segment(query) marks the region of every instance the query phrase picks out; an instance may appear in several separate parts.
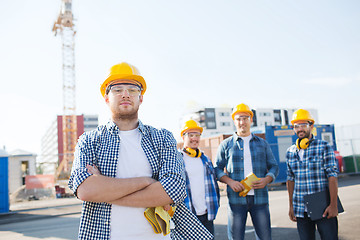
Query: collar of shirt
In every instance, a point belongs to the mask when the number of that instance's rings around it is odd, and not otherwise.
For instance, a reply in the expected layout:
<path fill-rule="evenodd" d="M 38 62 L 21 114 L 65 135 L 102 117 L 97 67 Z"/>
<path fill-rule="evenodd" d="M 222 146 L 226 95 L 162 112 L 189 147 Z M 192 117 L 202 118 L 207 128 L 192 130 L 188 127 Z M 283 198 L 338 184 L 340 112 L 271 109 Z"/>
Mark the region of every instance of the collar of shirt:
<path fill-rule="evenodd" d="M 238 136 L 236 132 L 233 134 L 234 138 L 235 141 L 242 140 L 242 137 Z M 254 138 L 254 136 L 251 132 L 251 137 L 250 141 L 252 141 Z"/>
<path fill-rule="evenodd" d="M 117 125 L 112 121 L 109 121 L 106 125 L 106 127 L 111 134 L 118 134 L 120 130 L 119 129 Z M 139 120 L 138 121 L 138 128 L 142 135 L 145 135 L 146 133 L 146 129 L 143 123 Z"/>

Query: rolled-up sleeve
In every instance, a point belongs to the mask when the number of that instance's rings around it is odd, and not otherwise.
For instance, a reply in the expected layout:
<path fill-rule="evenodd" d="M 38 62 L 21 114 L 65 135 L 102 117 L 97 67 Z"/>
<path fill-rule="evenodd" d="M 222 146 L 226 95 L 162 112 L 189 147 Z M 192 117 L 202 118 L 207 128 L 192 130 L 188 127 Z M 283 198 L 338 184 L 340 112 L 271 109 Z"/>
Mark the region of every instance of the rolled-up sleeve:
<path fill-rule="evenodd" d="M 88 138 L 87 134 L 83 134 L 79 139 L 76 146 L 74 155 L 74 159 L 72 167 L 71 174 L 68 184 L 69 188 L 73 191 L 76 196 L 77 194 L 77 190 L 81 183 L 90 176 L 93 174 L 88 173 L 87 169 L 86 168 L 87 164 L 93 165 L 94 153 L 93 151 L 89 149 Z"/>
<path fill-rule="evenodd" d="M 268 172 L 266 175 L 266 176 L 270 176 L 273 178 L 273 182 L 275 180 L 279 173 L 279 168 L 276 160 L 273 154 L 269 144 L 266 142 L 265 141 L 266 147 L 266 155 L 267 163 L 266 161 Z"/>
<path fill-rule="evenodd" d="M 291 158 L 291 153 L 290 155 L 291 151 L 290 148 L 289 148 L 286 153 L 286 158 L 287 174 L 287 181 L 295 181 L 295 177 L 294 172 L 293 172 L 290 164 Z"/>
<path fill-rule="evenodd" d="M 227 162 L 225 156 L 225 149 L 224 142 L 222 142 L 219 146 L 217 152 L 217 154 L 214 169 L 215 167 L 215 170 L 216 176 L 218 180 L 225 175 L 227 174 L 224 172 L 224 168 L 225 168 Z"/>
<path fill-rule="evenodd" d="M 337 161 L 335 156 L 333 148 L 326 142 L 325 141 L 324 152 L 324 166 L 327 178 L 332 177 L 337 177 L 338 173 Z"/>

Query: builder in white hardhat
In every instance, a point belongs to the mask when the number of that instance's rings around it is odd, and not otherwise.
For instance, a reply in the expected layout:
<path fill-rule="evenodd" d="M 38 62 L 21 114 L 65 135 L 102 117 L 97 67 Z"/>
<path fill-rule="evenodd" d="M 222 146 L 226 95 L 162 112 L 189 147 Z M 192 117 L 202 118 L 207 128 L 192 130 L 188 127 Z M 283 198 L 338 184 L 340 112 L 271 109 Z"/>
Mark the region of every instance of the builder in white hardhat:
<path fill-rule="evenodd" d="M 228 185 L 227 190 L 229 205 L 228 216 L 229 214 L 228 235 L 228 239 L 244 239 L 247 216 L 249 211 L 257 236 L 262 240 L 271 240 L 271 228 L 269 206 L 267 184 L 274 181 L 279 172 L 277 163 L 275 159 L 268 143 L 263 139 L 251 133 L 250 128 L 253 121 L 253 113 L 247 104 L 242 103 L 233 108 L 232 118 L 237 131 L 230 137 L 224 140 L 219 146 L 215 165 L 215 169 L 218 179 Z M 252 176 L 253 173 L 259 179 L 249 186 L 253 188 L 246 195 L 242 192 L 246 187 L 240 182 L 248 176 Z"/>
<path fill-rule="evenodd" d="M 185 167 L 187 191 L 187 198 L 185 199 L 185 203 L 192 211 L 206 228 L 214 235 L 214 224 L 213 222 L 216 217 L 219 207 L 220 199 L 219 190 L 213 165 L 210 159 L 199 149 L 200 139 L 203 129 L 195 120 L 190 119 L 186 121 L 181 130 L 181 136 L 183 140 L 183 149 L 179 150 L 183 156 Z"/>
<path fill-rule="evenodd" d="M 322 240 L 327 240 L 338 239 L 338 224 L 337 217 L 338 213 L 337 198 L 338 189 L 337 176 L 338 172 L 337 163 L 333 148 L 327 142 L 320 139 L 316 139 L 312 133 L 315 121 L 308 110 L 303 109 L 299 109 L 294 112 L 291 122 L 295 133 L 298 137 L 294 145 L 289 148 L 286 153 L 287 171 L 287 185 L 289 196 L 289 214 L 290 220 L 297 222 L 297 228 L 301 240 L 315 239 L 315 229 L 317 228 L 320 234 Z M 317 193 L 325 190 L 330 192 L 330 204 L 325 206 L 323 214 L 318 220 L 312 219 L 315 216 L 310 217 L 309 209 L 306 208 L 304 198 L 305 195 Z"/>
<path fill-rule="evenodd" d="M 112 114 L 111 120 L 107 124 L 99 126 L 96 130 L 84 133 L 78 140 L 72 172 L 69 182 L 69 186 L 80 199 L 84 201 L 78 239 L 170 239 L 170 235 L 183 239 L 211 239 L 212 236 L 186 207 L 183 201 L 186 195 L 183 160 L 176 148 L 176 142 L 171 132 L 145 125 L 138 119 L 138 111 L 147 87 L 144 79 L 140 74 L 137 68 L 127 63 L 123 62 L 112 67 L 108 76 L 101 85 L 100 90 Z M 153 228 L 144 216 L 144 210 L 151 214 L 151 207 L 165 206 L 161 213 L 166 217 L 166 228 L 159 231 Z M 169 204 L 177 205 L 173 219 L 175 223 L 175 229 L 169 235 L 169 214 L 164 209 L 172 210 Z"/>

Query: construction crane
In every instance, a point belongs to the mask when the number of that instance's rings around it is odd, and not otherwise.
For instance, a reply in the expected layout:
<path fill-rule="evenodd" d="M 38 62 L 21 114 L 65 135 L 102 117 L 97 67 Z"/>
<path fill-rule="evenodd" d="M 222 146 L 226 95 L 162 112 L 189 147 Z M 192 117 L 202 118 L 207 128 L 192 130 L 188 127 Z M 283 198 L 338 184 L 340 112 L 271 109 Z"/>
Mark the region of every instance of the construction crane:
<path fill-rule="evenodd" d="M 74 40 L 76 32 L 74 28 L 72 8 L 72 0 L 61 0 L 61 8 L 58 17 L 53 26 L 52 30 L 55 34 L 55 36 L 59 33 L 62 39 L 62 60 L 63 82 L 63 104 L 62 127 L 63 149 L 63 155 L 59 157 L 59 164 L 55 174 L 55 178 L 60 180 L 69 179 L 72 164 L 74 156 L 74 152 L 77 139 L 77 123 L 75 93 L 76 82 L 75 81 L 75 68 L 74 45 Z"/>

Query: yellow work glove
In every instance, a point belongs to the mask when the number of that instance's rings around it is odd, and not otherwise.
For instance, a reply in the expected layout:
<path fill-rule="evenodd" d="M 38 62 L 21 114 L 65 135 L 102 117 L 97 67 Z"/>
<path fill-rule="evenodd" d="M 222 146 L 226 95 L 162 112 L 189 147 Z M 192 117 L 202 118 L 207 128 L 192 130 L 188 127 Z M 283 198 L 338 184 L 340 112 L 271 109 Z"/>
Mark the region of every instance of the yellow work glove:
<path fill-rule="evenodd" d="M 241 181 L 242 185 L 246 188 L 241 192 L 240 191 L 239 196 L 244 197 L 245 197 L 252 188 L 253 183 L 256 181 L 260 180 L 254 173 L 250 173 L 246 178 Z"/>
<path fill-rule="evenodd" d="M 164 236 L 170 233 L 170 220 L 173 215 L 175 211 L 176 207 L 171 207 L 170 211 L 165 211 L 163 207 L 153 207 L 151 208 L 147 208 L 144 213 L 145 218 L 147 219 L 153 228 L 154 232 L 158 234 L 162 232 Z"/>
<path fill-rule="evenodd" d="M 144 215 L 145 217 L 151 225 L 155 233 L 161 233 L 162 231 L 159 225 L 155 216 L 155 208 L 153 207 L 149 208 L 148 208 L 144 211 Z"/>

